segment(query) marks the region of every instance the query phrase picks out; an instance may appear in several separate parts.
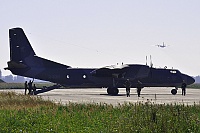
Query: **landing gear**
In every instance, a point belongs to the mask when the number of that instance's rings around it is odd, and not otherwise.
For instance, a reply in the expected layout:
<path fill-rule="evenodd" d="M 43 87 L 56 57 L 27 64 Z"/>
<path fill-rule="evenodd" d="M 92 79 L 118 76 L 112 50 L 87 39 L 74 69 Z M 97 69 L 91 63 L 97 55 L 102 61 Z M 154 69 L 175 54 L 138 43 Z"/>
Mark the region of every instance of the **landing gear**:
<path fill-rule="evenodd" d="M 175 95 L 177 94 L 177 89 L 172 89 L 171 92 L 174 96 Z"/>
<path fill-rule="evenodd" d="M 110 95 L 118 95 L 119 91 L 117 87 L 111 87 L 113 88 L 109 87 L 108 86 L 107 93 Z"/>

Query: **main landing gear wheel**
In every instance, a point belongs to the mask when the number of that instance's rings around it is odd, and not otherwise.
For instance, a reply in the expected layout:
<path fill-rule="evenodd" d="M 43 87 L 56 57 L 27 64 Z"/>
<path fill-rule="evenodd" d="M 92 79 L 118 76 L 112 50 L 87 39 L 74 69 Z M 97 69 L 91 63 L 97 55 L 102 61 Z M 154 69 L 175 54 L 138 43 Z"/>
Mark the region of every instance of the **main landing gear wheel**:
<path fill-rule="evenodd" d="M 171 92 L 174 96 L 175 95 L 177 94 L 177 89 L 172 89 Z"/>
<path fill-rule="evenodd" d="M 107 93 L 110 95 L 118 95 L 119 91 L 118 88 L 114 87 L 113 88 L 109 88 L 107 89 Z"/>

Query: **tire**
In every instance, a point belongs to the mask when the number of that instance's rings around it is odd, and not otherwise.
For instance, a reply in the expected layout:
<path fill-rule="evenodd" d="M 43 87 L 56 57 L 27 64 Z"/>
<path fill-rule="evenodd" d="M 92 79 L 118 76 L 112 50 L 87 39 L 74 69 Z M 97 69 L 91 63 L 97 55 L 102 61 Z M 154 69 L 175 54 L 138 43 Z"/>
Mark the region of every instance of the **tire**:
<path fill-rule="evenodd" d="M 174 96 L 175 95 L 177 94 L 177 90 L 176 89 L 172 89 L 171 92 Z"/>
<path fill-rule="evenodd" d="M 118 88 L 112 87 L 114 88 L 108 88 L 107 91 L 108 95 L 118 95 L 119 91 Z"/>
<path fill-rule="evenodd" d="M 110 95 L 112 94 L 112 88 L 107 88 L 107 92 L 109 96 Z"/>
<path fill-rule="evenodd" d="M 119 91 L 118 88 L 113 88 L 113 89 L 112 93 L 113 91 L 112 95 L 118 95 Z"/>

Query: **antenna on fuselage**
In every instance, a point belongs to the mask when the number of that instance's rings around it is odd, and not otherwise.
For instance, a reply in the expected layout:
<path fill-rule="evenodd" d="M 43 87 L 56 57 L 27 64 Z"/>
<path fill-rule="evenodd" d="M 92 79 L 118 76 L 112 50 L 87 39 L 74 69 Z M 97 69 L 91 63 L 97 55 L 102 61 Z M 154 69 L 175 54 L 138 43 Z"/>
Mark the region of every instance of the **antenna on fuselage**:
<path fill-rule="evenodd" d="M 150 57 L 150 66 L 152 69 L 153 65 L 151 57 L 151 54 Z"/>
<path fill-rule="evenodd" d="M 146 66 L 147 64 L 147 55 L 146 57 Z"/>

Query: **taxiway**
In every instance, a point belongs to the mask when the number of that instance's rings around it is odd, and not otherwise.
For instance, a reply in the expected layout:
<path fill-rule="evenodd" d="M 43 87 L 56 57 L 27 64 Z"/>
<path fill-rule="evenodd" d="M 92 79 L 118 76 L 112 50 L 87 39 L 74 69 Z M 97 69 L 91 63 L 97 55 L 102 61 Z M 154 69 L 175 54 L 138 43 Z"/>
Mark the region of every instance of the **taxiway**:
<path fill-rule="evenodd" d="M 126 97 L 125 89 L 123 88 L 119 89 L 119 95 L 117 96 L 112 96 L 108 95 L 105 88 L 99 89 L 57 89 L 37 95 L 40 96 L 46 100 L 50 100 L 55 102 L 58 103 L 66 104 L 70 102 L 81 103 L 100 103 L 111 104 L 115 106 L 119 104 L 129 103 L 137 103 L 139 102 L 144 103 L 149 102 L 147 103 L 162 104 L 183 104 L 187 105 L 200 104 L 200 89 L 187 89 L 186 92 L 186 96 L 182 96 L 181 93 L 181 89 L 179 89 L 177 95 L 172 95 L 170 92 L 172 88 L 163 88 L 159 87 L 155 88 L 154 87 L 150 88 L 143 88 L 141 92 L 141 97 L 138 97 L 136 93 L 136 89 L 132 88 L 131 91 L 131 95 L 130 97 Z M 24 93 L 24 89 L 19 89 L 11 90 L 5 89 L 7 90 L 0 90 L 3 91 L 14 91 L 18 93 Z"/>

